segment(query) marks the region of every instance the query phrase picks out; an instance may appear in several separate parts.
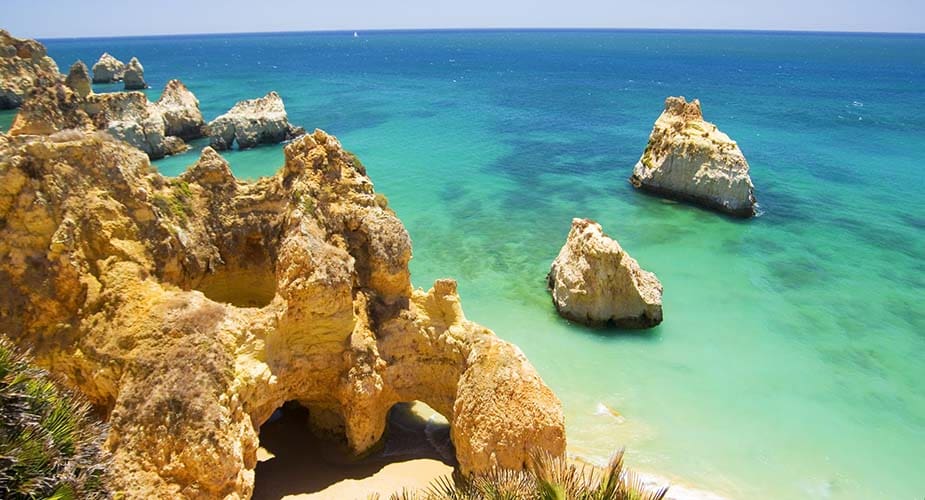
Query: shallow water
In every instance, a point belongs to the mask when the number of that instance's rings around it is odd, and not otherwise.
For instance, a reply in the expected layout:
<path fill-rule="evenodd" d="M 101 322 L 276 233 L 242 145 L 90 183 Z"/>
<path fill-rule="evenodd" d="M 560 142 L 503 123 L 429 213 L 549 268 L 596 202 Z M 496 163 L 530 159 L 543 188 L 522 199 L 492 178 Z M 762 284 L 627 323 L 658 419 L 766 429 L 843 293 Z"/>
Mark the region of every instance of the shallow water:
<path fill-rule="evenodd" d="M 438 277 L 457 277 L 467 315 L 521 346 L 565 404 L 571 451 L 602 462 L 618 446 L 627 446 L 632 465 L 739 498 L 920 498 L 925 492 L 925 361 L 925 183 L 920 172 L 925 155 L 925 37 L 915 36 L 633 32 L 422 32 L 418 33 L 290 34 L 46 41 L 62 69 L 79 57 L 91 64 L 105 50 L 125 60 L 134 55 L 142 59 L 154 99 L 169 78 L 180 77 L 198 96 L 208 120 L 225 111 L 237 100 L 279 90 L 294 123 L 331 132 L 359 156 L 408 229 L 414 242 L 413 282 L 427 288 Z M 744 222 L 634 192 L 626 181 L 668 94 L 701 98 L 706 116 L 739 143 L 750 162 L 763 216 Z M 594 218 L 664 284 L 664 324 L 647 332 L 589 330 L 568 324 L 554 313 L 543 279 L 575 216 Z M 227 154 L 237 175 L 247 178 L 273 173 L 282 162 L 281 146 Z M 195 160 L 196 152 L 156 162 L 163 172 L 174 176 Z M 598 408 L 603 404 L 620 412 L 622 420 Z"/>

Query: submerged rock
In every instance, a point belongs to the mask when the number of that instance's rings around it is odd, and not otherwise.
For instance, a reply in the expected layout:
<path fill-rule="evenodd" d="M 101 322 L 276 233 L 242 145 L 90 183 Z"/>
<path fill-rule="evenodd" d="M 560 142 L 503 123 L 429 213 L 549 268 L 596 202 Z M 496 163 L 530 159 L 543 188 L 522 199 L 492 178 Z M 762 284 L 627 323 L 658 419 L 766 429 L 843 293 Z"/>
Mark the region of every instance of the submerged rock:
<path fill-rule="evenodd" d="M 211 146 L 218 150 L 230 149 L 236 141 L 239 149 L 251 148 L 260 144 L 270 144 L 282 142 L 304 134 L 304 130 L 289 123 L 282 99 L 277 93 L 272 91 L 262 98 L 246 100 L 237 103 L 227 112 L 209 123 Z"/>
<path fill-rule="evenodd" d="M 704 121 L 699 100 L 688 103 L 683 97 L 669 97 L 666 101 L 664 111 L 656 122 L 643 155 L 635 167 L 630 180 L 634 187 L 665 197 L 694 203 L 739 217 L 755 216 L 757 203 L 754 194 L 754 187 L 749 175 L 749 166 L 738 145 L 712 123 Z"/>
<path fill-rule="evenodd" d="M 123 80 L 125 69 L 125 64 L 108 53 L 103 53 L 97 62 L 92 66 L 93 78 L 93 83 L 111 83 Z"/>
<path fill-rule="evenodd" d="M 203 121 L 197 99 L 181 82 L 174 80 L 168 84 L 158 102 L 152 104 L 142 92 L 121 92 L 90 94 L 84 97 L 67 86 L 59 82 L 51 86 L 37 87 L 23 105 L 10 130 L 10 135 L 47 135 L 69 129 L 88 130 L 105 130 L 114 137 L 144 151 L 152 160 L 187 150 L 184 140 L 202 137 Z"/>
<path fill-rule="evenodd" d="M 53 85 L 60 77 L 58 67 L 54 60 L 47 55 L 45 47 L 37 41 L 28 39 L 19 39 L 12 36 L 5 30 L 0 30 L 0 109 L 11 109 L 19 107 L 34 87 Z"/>
<path fill-rule="evenodd" d="M 286 145 L 284 165 L 276 175 L 249 182 L 235 180 L 226 162 L 213 149 L 205 149 L 199 161 L 178 179 L 159 176 L 143 153 L 99 134 L 74 133 L 57 141 L 47 137 L 0 136 L 0 257 L 0 331 L 9 333 L 17 345 L 32 347 L 35 360 L 90 399 L 111 426 L 106 445 L 113 455 L 111 487 L 126 498 L 248 498 L 253 489 L 260 426 L 287 400 L 306 406 L 315 431 L 340 435 L 357 454 L 373 448 L 383 435 L 388 410 L 398 402 L 423 401 L 448 418 L 462 472 L 481 472 L 496 466 L 523 468 L 532 449 L 563 455 L 566 438 L 560 402 L 517 348 L 465 318 L 454 280 L 438 280 L 430 291 L 412 290 L 408 267 L 412 243 L 400 220 L 379 205 L 371 182 L 335 138 L 317 130 Z"/>
<path fill-rule="evenodd" d="M 144 78 L 144 69 L 140 62 L 136 57 L 132 57 L 132 58 L 124 70 L 124 74 L 123 78 L 125 90 L 140 90 L 148 88 Z"/>
<path fill-rule="evenodd" d="M 662 286 L 655 274 L 642 270 L 635 259 L 629 256 L 616 241 L 604 234 L 600 225 L 594 221 L 575 218 L 572 224 L 566 243 L 551 266 L 547 279 L 555 307 L 563 317 L 576 322 L 593 326 L 610 324 L 625 328 L 649 328 L 662 322 Z"/>
<path fill-rule="evenodd" d="M 77 60 L 71 67 L 64 83 L 81 97 L 86 97 L 92 93 L 92 87 L 89 72 L 87 66 L 81 60 Z"/>

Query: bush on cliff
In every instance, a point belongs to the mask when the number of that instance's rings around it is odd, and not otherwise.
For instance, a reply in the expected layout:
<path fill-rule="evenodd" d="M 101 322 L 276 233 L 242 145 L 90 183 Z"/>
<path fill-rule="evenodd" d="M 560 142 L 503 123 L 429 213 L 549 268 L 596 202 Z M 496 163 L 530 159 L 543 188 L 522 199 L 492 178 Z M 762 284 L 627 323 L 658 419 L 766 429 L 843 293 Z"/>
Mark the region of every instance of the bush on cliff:
<path fill-rule="evenodd" d="M 109 497 L 103 479 L 107 464 L 101 445 L 106 429 L 91 413 L 91 406 L 72 393 L 57 386 L 46 372 L 33 366 L 8 340 L 0 335 L 0 499 L 96 499 Z"/>

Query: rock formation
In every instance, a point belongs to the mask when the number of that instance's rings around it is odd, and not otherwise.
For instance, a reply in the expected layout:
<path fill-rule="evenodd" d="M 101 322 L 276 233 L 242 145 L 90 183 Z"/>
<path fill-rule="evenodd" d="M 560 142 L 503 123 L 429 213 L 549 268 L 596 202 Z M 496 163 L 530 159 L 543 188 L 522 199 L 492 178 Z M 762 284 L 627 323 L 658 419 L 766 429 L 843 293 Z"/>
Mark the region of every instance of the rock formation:
<path fill-rule="evenodd" d="M 285 146 L 285 164 L 276 175 L 253 182 L 236 181 L 223 157 L 207 147 L 198 162 L 178 178 L 164 178 L 152 169 L 145 154 L 103 134 L 78 132 L 48 136 L 0 136 L 0 321 L 0 329 L 20 345 L 30 345 L 37 362 L 86 395 L 110 423 L 107 447 L 114 455 L 112 486 L 127 498 L 246 498 L 252 492 L 259 426 L 287 400 L 307 406 L 315 429 L 342 436 L 356 453 L 370 449 L 382 436 L 388 409 L 397 402 L 421 400 L 448 417 L 460 467 L 465 472 L 483 471 L 494 465 L 522 467 L 532 447 L 563 454 L 565 441 L 561 404 L 518 349 L 465 318 L 453 280 L 438 280 L 430 291 L 412 290 L 408 268 L 412 244 L 400 220 L 378 203 L 369 177 L 335 138 L 317 130 Z"/>
<path fill-rule="evenodd" d="M 14 120 L 9 135 L 47 135 L 69 129 L 88 130 L 106 130 L 114 137 L 142 150 L 154 159 L 184 151 L 188 148 L 183 140 L 202 137 L 204 123 L 197 98 L 180 82 L 175 80 L 168 83 L 160 99 L 155 103 L 150 103 L 142 92 L 122 92 L 91 94 L 84 97 L 60 82 L 45 87 L 36 87 Z"/>
<path fill-rule="evenodd" d="M 123 80 L 125 69 L 125 64 L 108 53 L 103 53 L 97 62 L 92 66 L 93 78 L 93 83 L 111 83 Z"/>
<path fill-rule="evenodd" d="M 92 93 L 92 87 L 89 72 L 87 66 L 80 59 L 71 66 L 68 74 L 65 80 L 65 84 L 80 96 L 85 98 Z"/>
<path fill-rule="evenodd" d="M 624 328 L 649 328 L 662 322 L 662 285 L 653 273 L 642 270 L 635 259 L 629 256 L 616 241 L 604 234 L 600 225 L 594 221 L 575 218 L 572 224 L 566 243 L 551 266 L 547 279 L 555 307 L 562 316 L 573 321 L 593 326 L 610 324 Z"/>
<path fill-rule="evenodd" d="M 704 121 L 699 100 L 688 103 L 683 97 L 669 97 L 666 101 L 664 111 L 656 122 L 647 146 L 630 179 L 632 186 L 669 198 L 692 202 L 739 217 L 750 217 L 756 214 L 756 202 L 753 185 L 749 175 L 749 166 L 737 144 L 711 123 Z"/>
<path fill-rule="evenodd" d="M 227 112 L 209 123 L 211 146 L 218 150 L 230 149 L 235 141 L 240 149 L 250 148 L 261 144 L 269 144 L 283 142 L 305 133 L 303 129 L 295 127 L 289 123 L 282 99 L 276 92 L 271 92 L 261 98 L 241 101 L 237 103 Z"/>
<path fill-rule="evenodd" d="M 144 78 L 144 69 L 140 62 L 136 57 L 132 57 L 132 58 L 126 67 L 125 67 L 123 80 L 124 82 L 124 89 L 128 91 L 131 90 L 140 90 L 148 88 Z"/>
<path fill-rule="evenodd" d="M 20 106 L 28 94 L 34 87 L 48 85 L 55 81 L 60 77 L 58 68 L 54 60 L 47 56 L 45 47 L 40 43 L 34 40 L 13 38 L 6 30 L 0 30 L 0 109 L 12 109 Z"/>

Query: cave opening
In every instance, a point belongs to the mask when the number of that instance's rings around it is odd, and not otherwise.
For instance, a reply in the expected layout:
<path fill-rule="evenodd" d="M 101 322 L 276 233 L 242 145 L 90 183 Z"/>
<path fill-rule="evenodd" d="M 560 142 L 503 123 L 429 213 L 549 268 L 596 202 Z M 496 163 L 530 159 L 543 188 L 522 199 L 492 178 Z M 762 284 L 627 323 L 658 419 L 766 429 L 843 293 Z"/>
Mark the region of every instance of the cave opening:
<path fill-rule="evenodd" d="M 269 305 L 275 296 L 277 283 L 274 260 L 269 254 L 261 238 L 249 238 L 236 251 L 225 257 L 227 262 L 206 273 L 196 279 L 193 288 L 200 291 L 211 300 L 246 308 L 260 308 Z"/>
<path fill-rule="evenodd" d="M 295 402 L 287 402 L 272 415 L 260 428 L 258 458 L 255 474 L 254 500 L 280 499 L 290 495 L 316 495 L 326 498 L 364 498 L 374 492 L 386 497 L 403 489 L 425 490 L 434 478 L 451 474 L 456 464 L 447 420 L 434 410 L 420 402 L 398 403 L 390 409 L 382 440 L 373 450 L 359 458 L 349 452 L 345 440 L 319 435 L 310 427 L 310 410 Z"/>

